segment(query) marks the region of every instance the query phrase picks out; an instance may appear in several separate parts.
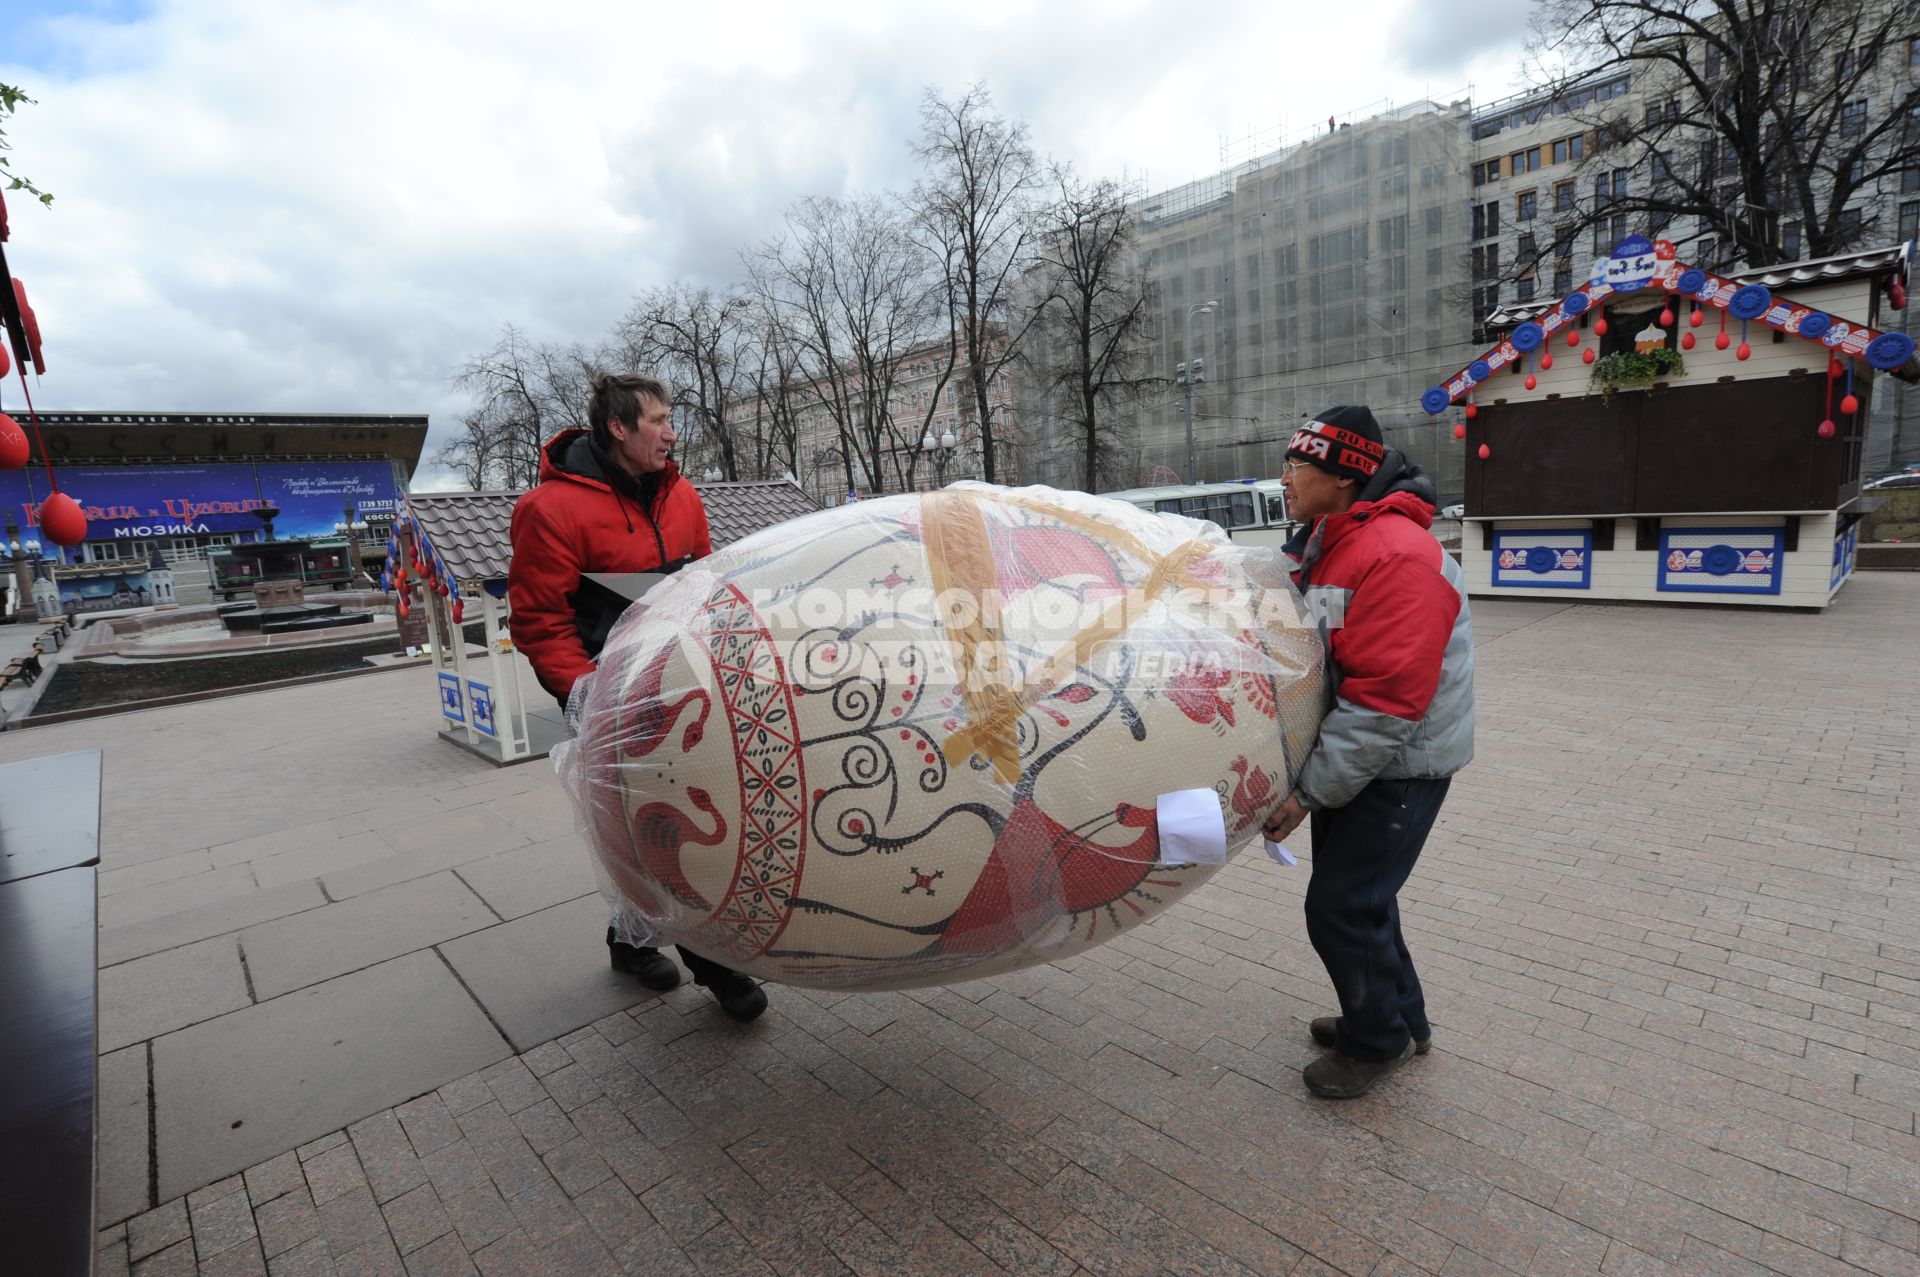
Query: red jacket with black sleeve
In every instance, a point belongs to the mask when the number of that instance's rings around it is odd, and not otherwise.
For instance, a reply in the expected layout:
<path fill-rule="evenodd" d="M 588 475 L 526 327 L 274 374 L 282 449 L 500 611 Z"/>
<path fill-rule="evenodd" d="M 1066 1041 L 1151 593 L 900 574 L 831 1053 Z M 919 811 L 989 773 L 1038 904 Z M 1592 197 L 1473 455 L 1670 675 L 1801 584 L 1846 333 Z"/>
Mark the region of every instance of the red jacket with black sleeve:
<path fill-rule="evenodd" d="M 577 679 L 595 669 L 598 653 L 630 600 L 585 576 L 589 573 L 671 572 L 712 552 L 708 520 L 699 494 L 673 463 L 638 485 L 623 474 L 610 478 L 585 429 L 562 432 L 543 448 L 540 483 L 518 500 L 511 521 L 512 552 L 509 576 L 510 632 L 515 644 L 526 656 L 542 686 L 564 706 Z"/>
<path fill-rule="evenodd" d="M 1435 778 L 1453 775 L 1473 756 L 1473 648 L 1466 582 L 1458 564 L 1430 533 L 1433 512 L 1431 480 L 1392 451 L 1387 462 L 1362 499 L 1346 512 L 1317 519 L 1291 549 L 1301 565 L 1296 577 L 1326 646 L 1334 703 L 1294 788 L 1310 810 L 1344 806 L 1374 779 Z"/>

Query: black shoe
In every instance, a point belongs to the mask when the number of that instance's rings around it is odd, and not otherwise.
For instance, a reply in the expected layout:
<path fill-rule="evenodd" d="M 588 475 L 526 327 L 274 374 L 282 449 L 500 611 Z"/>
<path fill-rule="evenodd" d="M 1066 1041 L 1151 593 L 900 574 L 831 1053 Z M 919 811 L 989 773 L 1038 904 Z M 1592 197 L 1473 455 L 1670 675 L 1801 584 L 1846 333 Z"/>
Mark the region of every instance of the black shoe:
<path fill-rule="evenodd" d="M 606 934 L 612 969 L 621 973 L 635 976 L 641 984 L 651 990 L 663 992 L 677 987 L 681 981 L 679 967 L 656 948 L 633 946 L 617 941 L 611 926 Z"/>
<path fill-rule="evenodd" d="M 1314 1018 L 1309 1024 L 1310 1034 L 1314 1041 L 1322 1047 L 1335 1048 L 1338 1017 L 1332 1016 Z M 1414 1039 L 1415 1054 L 1422 1055 L 1429 1053 L 1432 1047 L 1432 1039 L 1430 1035 L 1423 1039 Z"/>
<path fill-rule="evenodd" d="M 1303 1079 L 1309 1090 L 1316 1096 L 1339 1099 L 1356 1098 L 1367 1093 L 1373 1086 L 1415 1056 L 1416 1046 L 1410 1038 L 1398 1055 L 1390 1060 L 1374 1062 L 1354 1060 L 1336 1050 L 1326 1053 L 1303 1069 Z"/>
<path fill-rule="evenodd" d="M 767 997 L 758 984 L 747 976 L 730 971 L 709 983 L 704 980 L 696 981 L 711 991 L 727 1016 L 737 1022 L 745 1023 L 753 1020 L 763 1013 L 767 1005 Z"/>

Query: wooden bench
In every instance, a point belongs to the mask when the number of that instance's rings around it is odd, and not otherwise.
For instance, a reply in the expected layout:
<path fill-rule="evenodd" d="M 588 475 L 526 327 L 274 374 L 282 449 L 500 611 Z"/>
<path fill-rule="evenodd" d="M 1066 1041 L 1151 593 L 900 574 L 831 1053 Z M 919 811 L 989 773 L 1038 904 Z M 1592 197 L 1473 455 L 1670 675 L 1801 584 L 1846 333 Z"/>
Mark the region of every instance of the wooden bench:
<path fill-rule="evenodd" d="M 15 682 L 30 686 L 34 684 L 43 672 L 40 659 L 41 649 L 36 645 L 32 653 L 25 657 L 10 662 L 0 673 L 0 689 Z"/>
<path fill-rule="evenodd" d="M 24 1273 L 93 1274 L 96 1265 L 97 897 L 101 754 L 95 750 L 0 765 L 0 973 L 0 1151 L 0 1237 L 5 1239 L 6 1270 Z"/>

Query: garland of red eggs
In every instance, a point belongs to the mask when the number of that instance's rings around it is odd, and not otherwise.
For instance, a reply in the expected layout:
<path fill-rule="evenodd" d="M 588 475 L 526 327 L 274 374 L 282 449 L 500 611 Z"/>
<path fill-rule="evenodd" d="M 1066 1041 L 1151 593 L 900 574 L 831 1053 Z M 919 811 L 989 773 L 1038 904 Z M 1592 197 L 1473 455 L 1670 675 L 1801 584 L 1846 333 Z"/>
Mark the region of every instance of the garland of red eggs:
<path fill-rule="evenodd" d="M 5 304 L 9 298 L 0 293 L 0 310 L 5 312 L 4 330 L 9 340 L 0 342 L 0 380 L 15 363 L 6 349 L 15 337 L 23 339 L 24 348 L 17 369 L 33 433 L 45 466 L 51 492 L 30 515 L 47 541 L 65 547 L 77 545 L 86 538 L 87 521 L 79 504 L 60 489 L 32 402 L 26 375 L 26 363 L 30 361 L 37 376 L 46 373 L 40 328 L 22 281 L 11 277 L 0 254 L 0 276 L 11 280 L 11 307 Z M 32 456 L 27 434 L 13 417 L 0 411 L 0 471 L 25 468 Z M 10 238 L 4 199 L 0 196 L 0 244 Z"/>
<path fill-rule="evenodd" d="M 1671 246 L 1662 242 L 1659 263 L 1647 285 L 1662 287 L 1670 294 L 1657 322 L 1664 328 L 1675 324 L 1674 300 L 1685 294 L 1692 301 L 1688 327 L 1703 326 L 1706 306 L 1720 311 L 1715 348 L 1725 352 L 1733 343 L 1725 322 L 1729 313 L 1741 321 L 1741 338 L 1734 355 L 1745 362 L 1753 351 L 1746 337 L 1746 324 L 1753 319 L 1775 330 L 1828 345 L 1826 412 L 1815 433 L 1828 440 L 1838 433 L 1833 418 L 1833 388 L 1844 377 L 1847 384 L 1839 405 L 1841 415 L 1853 416 L 1861 406 L 1852 386 L 1852 360 L 1858 358 L 1883 371 L 1899 367 L 1913 357 L 1914 343 L 1905 333 L 1880 333 L 1866 326 L 1852 324 L 1779 296 L 1760 284 L 1738 285 L 1699 269 L 1684 267 L 1671 257 Z M 1443 385 L 1429 389 L 1420 402 L 1429 415 L 1437 415 L 1465 395 L 1464 419 L 1478 416 L 1471 392 L 1506 366 L 1538 350 L 1538 366 L 1544 370 L 1553 367 L 1548 341 L 1554 332 L 1565 326 L 1568 347 L 1579 346 L 1578 318 L 1616 289 L 1601 281 L 1582 286 L 1537 321 L 1528 321 Z M 1897 277 L 1886 286 L 1893 309 L 1905 308 L 1905 283 Z M 1689 330 L 1680 335 L 1680 349 L 1693 350 L 1696 336 Z M 1609 330 L 1603 313 L 1592 322 L 1596 337 Z M 1582 352 L 1583 363 L 1594 364 L 1597 353 L 1591 345 Z M 1477 449 L 1480 460 L 1490 460 L 1491 448 L 1485 442 Z M 1537 387 L 1537 376 L 1529 370 L 1524 383 L 1529 391 Z M 1455 440 L 1466 438 L 1464 421 L 1453 426 Z"/>
<path fill-rule="evenodd" d="M 457 625 L 463 622 L 464 608 L 457 579 L 438 554 L 416 519 L 409 513 L 401 513 L 390 530 L 387 545 L 387 568 L 383 570 L 380 584 L 382 591 L 397 593 L 396 612 L 400 620 L 411 616 L 415 588 L 423 588 L 449 600 L 452 622 Z M 412 551 L 403 557 L 399 534 L 403 527 L 412 533 Z"/>

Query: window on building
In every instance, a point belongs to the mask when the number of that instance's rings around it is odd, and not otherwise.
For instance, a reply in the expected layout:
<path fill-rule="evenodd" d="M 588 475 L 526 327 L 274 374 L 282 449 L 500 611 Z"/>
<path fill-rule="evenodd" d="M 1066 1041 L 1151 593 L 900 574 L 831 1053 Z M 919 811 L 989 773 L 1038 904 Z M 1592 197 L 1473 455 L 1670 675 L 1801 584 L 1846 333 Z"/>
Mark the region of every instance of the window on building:
<path fill-rule="evenodd" d="M 1562 257 L 1555 260 L 1553 279 L 1553 289 L 1556 295 L 1564 296 L 1573 290 L 1571 258 Z"/>
<path fill-rule="evenodd" d="M 1473 289 L 1474 339 L 1476 343 L 1488 340 L 1484 321 L 1499 307 L 1500 301 L 1498 284 Z"/>
<path fill-rule="evenodd" d="M 1404 251 L 1407 240 L 1407 218 L 1405 213 L 1380 220 L 1378 229 L 1379 237 L 1378 250 L 1382 252 L 1393 252 Z"/>
<path fill-rule="evenodd" d="M 1862 210 L 1857 207 L 1850 207 L 1842 210 L 1836 222 L 1836 232 L 1842 241 L 1842 247 L 1846 246 L 1860 234 L 1864 221 Z"/>
<path fill-rule="evenodd" d="M 1717 44 L 1709 44 L 1705 52 L 1703 78 L 1710 81 L 1719 78 L 1723 68 L 1723 61 L 1720 48 Z"/>
<path fill-rule="evenodd" d="M 1650 177 L 1656 189 L 1656 195 L 1659 189 L 1670 185 L 1674 179 L 1674 170 L 1668 155 L 1662 151 L 1650 151 L 1649 160 Z"/>
<path fill-rule="evenodd" d="M 1847 137 L 1857 137 L 1863 135 L 1866 129 L 1868 104 L 1866 99 L 1862 98 L 1845 103 L 1842 108 L 1840 118 L 1840 135 Z"/>
<path fill-rule="evenodd" d="M 1906 64 L 1910 67 L 1920 67 L 1920 33 L 1908 38 Z"/>
<path fill-rule="evenodd" d="M 1484 204 L 1474 206 L 1472 213 L 1472 239 L 1485 239 L 1497 236 L 1500 230 L 1499 207 L 1498 201 L 1491 201 Z"/>
<path fill-rule="evenodd" d="M 1527 275 L 1516 282 L 1516 300 L 1521 303 L 1530 302 L 1535 298 L 1535 281 L 1533 277 Z"/>
<path fill-rule="evenodd" d="M 1487 245 L 1475 246 L 1472 250 L 1472 260 L 1473 274 L 1476 279 L 1485 279 L 1496 278 L 1500 272 L 1500 246 L 1496 243 Z"/>
<path fill-rule="evenodd" d="M 1556 213 L 1573 211 L 1575 207 L 1575 183 L 1571 181 L 1558 183 L 1554 189 L 1554 209 Z"/>
<path fill-rule="evenodd" d="M 1499 181 L 1500 176 L 1501 160 L 1495 159 L 1473 163 L 1471 167 L 1472 183 L 1476 187 Z"/>
<path fill-rule="evenodd" d="M 1802 255 L 1803 240 L 1801 223 L 1797 221 L 1789 221 L 1783 225 L 1783 247 L 1790 261 L 1796 260 Z"/>
<path fill-rule="evenodd" d="M 1581 160 L 1584 150 L 1584 138 L 1581 134 L 1554 141 L 1552 145 L 1553 163 L 1558 164 Z"/>
<path fill-rule="evenodd" d="M 1537 191 L 1527 191 L 1519 194 L 1516 198 L 1516 220 L 1523 222 L 1530 221 L 1534 218 L 1537 212 Z"/>
<path fill-rule="evenodd" d="M 1902 169 L 1901 180 L 1901 194 L 1920 193 L 1920 160 Z"/>
<path fill-rule="evenodd" d="M 1847 164 L 1846 175 L 1846 182 L 1853 187 L 1859 187 L 1865 180 L 1865 157 L 1857 157 Z"/>
<path fill-rule="evenodd" d="M 1436 205 L 1425 208 L 1425 217 L 1426 233 L 1431 237 L 1438 237 L 1444 233 L 1444 215 L 1442 207 Z"/>
<path fill-rule="evenodd" d="M 1534 269 L 1539 255 L 1536 238 L 1532 233 L 1519 236 L 1517 251 L 1517 259 L 1522 268 L 1530 272 Z"/>
<path fill-rule="evenodd" d="M 1510 157 L 1512 175 L 1516 176 L 1537 170 L 1541 167 L 1541 148 L 1536 146 L 1525 150 L 1514 152 Z"/>
<path fill-rule="evenodd" d="M 1870 46 L 1861 49 L 1844 51 L 1836 56 L 1836 69 L 1835 74 L 1836 86 L 1843 88 L 1856 76 L 1872 69 L 1876 60 L 1875 50 Z"/>
<path fill-rule="evenodd" d="M 1902 242 L 1909 242 L 1920 238 L 1920 200 L 1901 204 L 1899 212 L 1899 237 Z"/>

